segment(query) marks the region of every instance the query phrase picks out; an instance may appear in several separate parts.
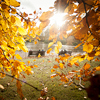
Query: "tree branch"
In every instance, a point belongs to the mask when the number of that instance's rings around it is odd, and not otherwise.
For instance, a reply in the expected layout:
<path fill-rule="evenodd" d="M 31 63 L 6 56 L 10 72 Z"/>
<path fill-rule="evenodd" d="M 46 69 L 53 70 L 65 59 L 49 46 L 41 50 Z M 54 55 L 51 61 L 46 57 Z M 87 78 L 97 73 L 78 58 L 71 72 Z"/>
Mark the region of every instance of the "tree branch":
<path fill-rule="evenodd" d="M 32 87 L 38 91 L 42 91 L 41 90 L 34 86 L 24 81 L 13 76 L 3 72 L 0 72 L 1 73 L 6 75 L 17 80 L 26 84 Z"/>
<path fill-rule="evenodd" d="M 26 84 L 32 87 L 38 91 L 42 91 L 40 90 L 36 87 L 35 87 L 32 85 L 24 81 L 13 76 L 3 72 L 0 72 L 1 73 L 13 78 Z M 4 51 L 0 46 L 0 48 L 3 52 L 3 54 L 7 61 L 10 63 L 12 67 L 14 67 L 6 57 L 5 53 L 4 55 Z M 2 65 L 3 65 L 3 64 L 2 63 Z"/>
<path fill-rule="evenodd" d="M 90 30 L 88 21 L 87 16 L 88 14 L 86 8 L 86 2 L 85 4 L 84 0 L 82 0 L 84 7 L 84 8 L 86 15 L 86 22 L 90 32 L 92 34 L 91 30 Z"/>

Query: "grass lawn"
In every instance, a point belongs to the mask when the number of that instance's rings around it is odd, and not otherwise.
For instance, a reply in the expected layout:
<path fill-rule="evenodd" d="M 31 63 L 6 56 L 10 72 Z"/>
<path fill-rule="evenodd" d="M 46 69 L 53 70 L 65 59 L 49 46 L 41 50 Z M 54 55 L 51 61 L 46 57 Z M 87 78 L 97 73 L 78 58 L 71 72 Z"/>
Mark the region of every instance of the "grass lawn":
<path fill-rule="evenodd" d="M 79 91 L 79 87 L 78 87 L 73 84 L 72 84 L 69 86 L 65 87 L 66 83 L 61 82 L 59 76 L 53 78 L 49 77 L 56 72 L 52 72 L 51 74 L 51 69 L 52 69 L 54 64 L 59 64 L 55 61 L 55 57 L 43 57 L 41 58 L 36 58 L 36 60 L 37 61 L 33 61 L 35 58 L 31 58 L 23 59 L 23 60 L 27 65 L 27 61 L 30 61 L 30 64 L 28 65 L 38 65 L 38 67 L 35 67 L 31 70 L 33 70 L 33 74 L 31 75 L 25 75 L 26 78 L 21 78 L 21 79 L 34 86 L 40 89 L 40 90 L 44 88 L 45 87 L 49 88 L 48 89 L 47 95 L 44 97 L 49 97 L 50 99 L 48 100 L 53 100 L 50 98 L 55 97 L 56 100 L 90 100 L 87 96 L 87 94 L 85 90 L 84 89 L 80 90 Z M 7 76 L 2 79 L 0 79 L 0 84 L 2 84 L 5 88 L 3 91 L 0 87 L 0 100 L 3 100 L 1 99 L 3 96 L 4 100 L 21 100 L 18 94 L 17 93 L 16 81 L 15 79 L 12 83 L 12 78 L 11 78 Z M 27 98 L 27 100 L 36 100 L 41 96 L 40 91 L 38 91 L 28 85 L 24 83 L 22 83 L 22 90 L 25 98 Z M 93 67 L 100 64 L 100 62 L 98 62 L 92 61 L 91 63 L 89 62 L 92 66 Z M 68 70 L 78 70 L 78 68 L 74 66 L 72 67 L 67 69 Z M 83 82 L 81 83 L 86 85 L 84 86 L 86 87 L 91 83 L 87 82 Z M 80 66 L 84 66 L 83 65 L 86 61 L 85 59 L 85 61 L 80 63 Z M 63 72 L 66 72 L 66 69 L 65 70 L 64 68 Z M 57 69 L 55 70 L 62 71 L 58 69 Z M 99 71 L 98 73 L 100 73 Z"/>

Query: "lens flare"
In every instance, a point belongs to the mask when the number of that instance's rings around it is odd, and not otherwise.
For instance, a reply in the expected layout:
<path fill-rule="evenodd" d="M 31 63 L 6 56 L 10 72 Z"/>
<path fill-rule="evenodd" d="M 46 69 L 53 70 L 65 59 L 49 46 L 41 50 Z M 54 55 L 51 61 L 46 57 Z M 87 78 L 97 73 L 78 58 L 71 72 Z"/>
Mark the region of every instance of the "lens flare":
<path fill-rule="evenodd" d="M 50 23 L 51 25 L 55 23 L 60 27 L 64 24 L 64 22 L 63 18 L 65 14 L 66 13 L 58 13 L 56 14 L 52 17 L 50 19 Z"/>

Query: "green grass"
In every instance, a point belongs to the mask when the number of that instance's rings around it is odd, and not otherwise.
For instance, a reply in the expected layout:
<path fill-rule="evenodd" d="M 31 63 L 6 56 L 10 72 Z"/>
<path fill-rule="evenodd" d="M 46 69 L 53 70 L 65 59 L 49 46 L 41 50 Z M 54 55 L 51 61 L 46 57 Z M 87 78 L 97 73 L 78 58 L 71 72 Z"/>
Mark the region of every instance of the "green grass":
<path fill-rule="evenodd" d="M 59 80 L 60 78 L 59 76 L 52 78 L 49 76 L 51 75 L 55 73 L 56 72 L 51 73 L 51 69 L 52 69 L 54 64 L 58 64 L 59 63 L 55 62 L 55 58 L 53 57 L 51 57 L 47 58 L 36 58 L 36 61 L 33 61 L 33 58 L 23 59 L 23 60 L 27 65 L 27 61 L 29 61 L 31 62 L 30 65 L 34 65 L 35 64 L 39 66 L 37 68 L 35 67 L 32 69 L 34 73 L 31 75 L 27 75 L 23 73 L 24 74 L 26 78 L 21 78 L 21 79 L 34 86 L 40 89 L 43 89 L 44 87 L 48 87 L 48 91 L 46 96 L 44 97 L 50 97 L 50 100 L 51 100 L 51 97 L 55 97 L 56 100 L 85 100 L 84 97 L 85 95 L 87 98 L 87 94 L 85 90 L 80 91 L 79 92 L 78 87 L 77 87 L 73 84 L 69 85 L 71 86 L 65 87 L 64 88 L 65 83 L 64 83 Z M 16 81 L 15 79 L 12 83 L 12 78 L 7 76 L 2 79 L 0 79 L 0 84 L 2 84 L 5 88 L 3 91 L 0 87 L 0 97 L 3 97 L 4 99 L 5 100 L 21 100 L 17 92 Z M 40 96 L 40 91 L 38 91 L 24 83 L 22 83 L 22 90 L 25 98 L 27 98 L 27 100 L 37 100 L 41 95 Z M 92 61 L 91 63 L 89 62 L 87 63 L 90 63 L 92 67 L 93 67 L 100 64 L 100 62 L 98 62 Z M 74 66 L 70 68 L 70 66 L 67 70 L 78 70 L 79 68 L 74 65 Z M 89 82 L 81 82 L 84 83 L 86 87 L 89 85 Z M 81 65 L 82 67 L 87 60 L 84 60 L 86 61 L 80 63 L 80 67 Z M 62 70 L 65 74 L 66 72 L 66 70 L 65 68 L 64 71 Z M 7 83 L 10 83 L 9 87 L 8 85 L 7 87 Z M 57 69 L 57 71 L 62 71 L 58 69 Z M 86 100 L 90 100 L 88 97 Z M 100 73 L 99 71 L 98 73 Z M 48 62 L 49 61 L 51 62 Z"/>

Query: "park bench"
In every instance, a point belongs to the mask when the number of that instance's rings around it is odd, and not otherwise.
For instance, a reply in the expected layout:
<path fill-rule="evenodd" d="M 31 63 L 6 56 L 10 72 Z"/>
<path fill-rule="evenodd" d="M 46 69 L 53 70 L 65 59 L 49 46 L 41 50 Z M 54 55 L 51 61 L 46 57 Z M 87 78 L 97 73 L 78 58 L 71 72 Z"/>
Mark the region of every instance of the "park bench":
<path fill-rule="evenodd" d="M 40 51 L 34 51 L 30 50 L 28 54 L 28 57 L 35 55 L 38 56 L 40 53 L 41 56 L 45 56 L 45 51 L 41 50 L 43 51 L 38 50 Z"/>
<path fill-rule="evenodd" d="M 59 55 L 63 55 L 67 54 L 71 55 L 72 51 L 62 50 L 57 54 Z"/>

